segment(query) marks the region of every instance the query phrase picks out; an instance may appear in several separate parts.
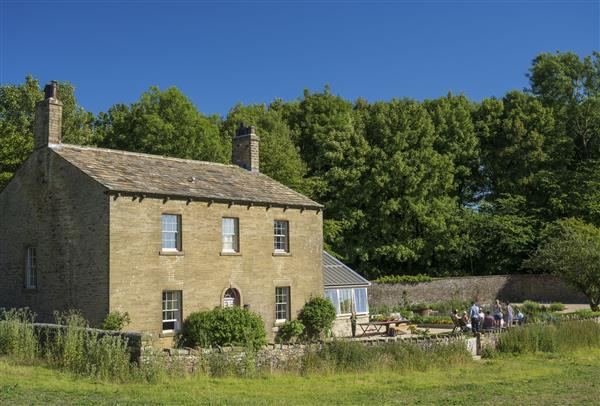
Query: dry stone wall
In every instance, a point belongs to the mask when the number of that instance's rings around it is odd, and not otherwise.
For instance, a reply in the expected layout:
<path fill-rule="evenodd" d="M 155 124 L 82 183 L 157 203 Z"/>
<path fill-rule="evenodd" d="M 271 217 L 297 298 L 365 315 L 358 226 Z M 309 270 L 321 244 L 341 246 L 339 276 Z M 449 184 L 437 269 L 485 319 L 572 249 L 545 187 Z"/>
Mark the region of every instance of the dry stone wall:
<path fill-rule="evenodd" d="M 369 303 L 371 307 L 384 305 L 393 306 L 406 303 L 431 303 L 452 300 L 471 300 L 476 299 L 485 303 L 489 303 L 497 299 L 514 302 L 521 302 L 525 300 L 533 300 L 541 302 L 587 303 L 586 297 L 581 293 L 568 286 L 559 278 L 549 275 L 494 275 L 492 276 L 482 276 L 439 278 L 432 281 L 413 285 L 403 284 L 379 284 L 375 283 L 368 289 L 369 295 Z"/>

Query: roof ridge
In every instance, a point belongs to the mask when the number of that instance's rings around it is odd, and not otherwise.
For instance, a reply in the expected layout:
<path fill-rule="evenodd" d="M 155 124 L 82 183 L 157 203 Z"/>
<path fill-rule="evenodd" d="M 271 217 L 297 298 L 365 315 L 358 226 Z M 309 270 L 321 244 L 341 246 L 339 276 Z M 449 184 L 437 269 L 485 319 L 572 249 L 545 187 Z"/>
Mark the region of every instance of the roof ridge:
<path fill-rule="evenodd" d="M 63 147 L 86 150 L 98 151 L 114 153 L 118 154 L 135 156 L 167 160 L 186 163 L 189 162 L 211 165 L 238 168 L 243 169 L 236 165 L 219 163 L 215 162 L 171 157 L 162 155 L 152 154 L 122 150 L 89 146 L 85 146 L 73 144 L 59 143 L 61 144 L 49 144 L 48 147 L 54 150 L 63 148 Z"/>

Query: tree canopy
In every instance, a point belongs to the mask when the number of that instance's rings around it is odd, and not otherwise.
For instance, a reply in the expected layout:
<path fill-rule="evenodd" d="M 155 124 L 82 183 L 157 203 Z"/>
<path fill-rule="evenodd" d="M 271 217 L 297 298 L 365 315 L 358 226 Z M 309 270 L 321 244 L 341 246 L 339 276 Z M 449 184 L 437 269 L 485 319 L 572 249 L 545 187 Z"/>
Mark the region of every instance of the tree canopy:
<path fill-rule="evenodd" d="M 95 116 L 78 105 L 72 84 L 60 83 L 59 97 L 64 103 L 63 138 L 65 142 L 225 163 L 231 162 L 231 140 L 239 124 L 255 125 L 260 139 L 260 171 L 324 204 L 324 246 L 368 277 L 401 274 L 457 275 L 523 272 L 524 263 L 533 271 L 554 271 L 527 261 L 534 252 L 538 256 L 549 243 L 544 230 L 565 218 L 576 217 L 586 224 L 567 223 L 575 228 L 600 227 L 600 54 L 596 52 L 583 58 L 572 52 L 542 53 L 531 61 L 529 88 L 474 102 L 462 94 L 450 94 L 421 102 L 406 98 L 372 102 L 359 98 L 353 102 L 333 93 L 327 85 L 322 91 L 305 91 L 296 101 L 276 99 L 266 104 L 234 105 L 225 117 L 204 115 L 179 89 L 151 87 L 130 105 L 116 104 Z M 35 103 L 43 97 L 37 80 L 28 76 L 22 84 L 0 86 L 0 191 L 33 148 L 33 126 Z"/>

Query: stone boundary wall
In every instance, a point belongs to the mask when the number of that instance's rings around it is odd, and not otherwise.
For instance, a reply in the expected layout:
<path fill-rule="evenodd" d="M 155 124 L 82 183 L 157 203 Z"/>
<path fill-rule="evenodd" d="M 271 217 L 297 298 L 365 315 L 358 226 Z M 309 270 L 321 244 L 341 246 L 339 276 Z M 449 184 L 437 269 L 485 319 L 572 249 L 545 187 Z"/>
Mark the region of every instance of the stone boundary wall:
<path fill-rule="evenodd" d="M 244 369 L 248 361 L 247 352 L 244 347 L 224 347 L 211 349 L 193 349 L 189 348 L 179 349 L 165 349 L 161 352 L 151 351 L 142 354 L 140 362 L 148 362 L 158 359 L 167 366 L 182 367 L 189 372 L 197 371 L 210 363 L 210 357 L 221 356 L 228 361 L 238 365 L 239 369 Z M 310 350 L 318 351 L 334 341 L 330 340 L 309 344 L 270 344 L 264 347 L 253 356 L 251 361 L 257 369 L 266 369 L 272 371 L 283 370 L 296 362 Z M 356 341 L 366 346 L 372 346 L 385 345 L 389 343 L 400 342 L 419 346 L 425 349 L 438 345 L 464 341 L 467 350 L 473 355 L 477 355 L 478 343 L 476 337 L 469 337 L 459 333 L 452 333 L 436 336 L 404 338 L 398 337 L 383 337 L 379 336 L 364 340 Z M 351 339 L 337 339 L 341 341 L 354 341 Z"/>
<path fill-rule="evenodd" d="M 504 301 L 517 302 L 528 300 L 549 303 L 556 301 L 566 303 L 588 303 L 587 298 L 581 293 L 566 285 L 561 279 L 551 275 L 541 275 L 525 274 L 523 275 L 501 275 L 437 278 L 429 282 L 425 282 L 412 285 L 408 284 L 381 284 L 375 283 L 368 289 L 369 303 L 371 307 L 384 305 L 393 306 L 406 303 L 431 303 L 452 300 L 471 300 L 476 299 L 484 303 L 490 303 L 497 299 Z"/>

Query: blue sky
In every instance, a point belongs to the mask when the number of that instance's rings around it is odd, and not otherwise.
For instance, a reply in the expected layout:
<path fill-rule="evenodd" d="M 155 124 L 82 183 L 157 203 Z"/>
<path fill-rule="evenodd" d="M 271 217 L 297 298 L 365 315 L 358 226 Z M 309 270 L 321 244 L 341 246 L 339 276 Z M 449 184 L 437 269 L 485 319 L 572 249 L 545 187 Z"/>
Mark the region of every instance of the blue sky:
<path fill-rule="evenodd" d="M 462 92 L 475 100 L 527 87 L 526 73 L 533 57 L 540 52 L 573 51 L 583 56 L 600 49 L 600 2 L 595 0 L 545 1 L 541 0 L 467 1 L 248 1 L 138 1 L 0 0 L 0 79 L 1 83 L 21 83 L 27 73 L 45 82 L 54 79 L 71 81 L 81 106 L 93 112 L 103 111 L 115 103 L 132 103 L 152 84 L 163 88 L 175 86 L 182 90 L 202 112 L 224 114 L 237 102 L 256 103 L 268 102 L 278 97 L 288 100 L 300 97 L 304 88 L 319 90 L 329 83 L 332 92 L 353 100 L 360 96 L 370 101 L 387 100 L 393 97 L 432 98 L 451 92 Z"/>

